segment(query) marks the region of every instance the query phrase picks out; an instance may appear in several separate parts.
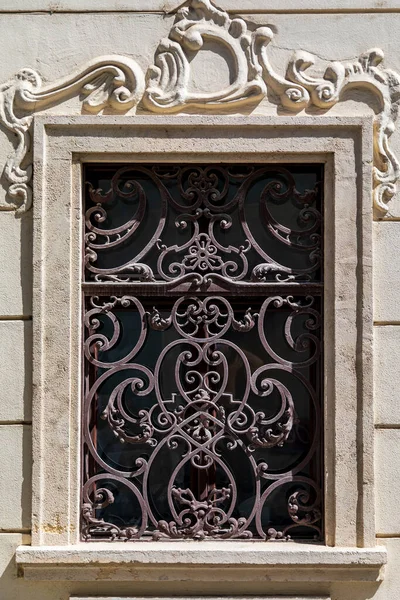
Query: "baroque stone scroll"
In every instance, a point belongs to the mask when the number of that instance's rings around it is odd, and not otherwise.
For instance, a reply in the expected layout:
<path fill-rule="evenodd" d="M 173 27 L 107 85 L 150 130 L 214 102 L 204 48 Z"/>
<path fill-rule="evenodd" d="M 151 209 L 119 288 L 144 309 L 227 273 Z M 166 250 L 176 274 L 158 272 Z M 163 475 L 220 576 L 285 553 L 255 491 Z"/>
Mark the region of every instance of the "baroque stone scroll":
<path fill-rule="evenodd" d="M 44 84 L 40 75 L 30 68 L 21 69 L 13 79 L 0 86 L 0 123 L 16 135 L 16 145 L 4 168 L 4 176 L 9 185 L 7 193 L 6 204 L 0 204 L 0 210 L 15 209 L 19 214 L 30 210 L 32 199 L 31 181 L 32 177 L 32 164 L 24 165 L 31 145 L 31 126 L 33 113 L 65 100 L 76 94 L 84 95 L 83 108 L 90 112 L 98 112 L 107 107 L 124 112 L 137 105 L 144 91 L 144 75 L 136 62 L 128 58 L 119 56 L 106 56 L 95 59 L 74 73 L 51 84 Z M 27 114 L 19 117 L 16 113 L 16 109 Z"/>
<path fill-rule="evenodd" d="M 106 108 L 110 111 L 124 113 L 137 107 L 160 114 L 183 112 L 220 112 L 228 109 L 240 111 L 244 104 L 248 107 L 266 99 L 294 114 L 312 106 L 325 111 L 345 98 L 345 93 L 352 87 L 371 95 L 378 101 L 374 123 L 373 201 L 376 214 L 380 218 L 387 213 L 400 173 L 400 165 L 389 144 L 390 137 L 394 130 L 400 95 L 400 75 L 383 67 L 383 51 L 373 48 L 351 62 L 330 62 L 321 74 L 310 73 L 309 68 L 315 66 L 315 57 L 307 52 L 301 51 L 294 53 L 288 64 L 284 75 L 275 71 L 268 57 L 268 46 L 274 38 L 272 28 L 264 26 L 251 30 L 242 18 L 230 18 L 228 13 L 214 6 L 210 0 L 189 0 L 186 6 L 178 11 L 168 37 L 161 40 L 155 52 L 154 64 L 148 68 L 146 80 L 141 69 L 134 60 L 121 56 L 108 56 L 95 59 L 73 74 L 50 84 L 44 84 L 39 74 L 31 69 L 25 67 L 12 79 L 0 86 L 0 123 L 16 135 L 15 146 L 5 165 L 3 175 L 8 187 L 5 201 L 0 202 L 0 210 L 16 210 L 18 214 L 27 212 L 31 205 L 32 193 L 31 188 L 32 166 L 29 162 L 32 117 L 35 112 L 64 101 L 74 95 L 83 95 L 82 109 L 98 113 Z M 192 93 L 189 88 L 191 77 L 191 60 L 207 41 L 219 44 L 229 51 L 231 56 L 230 67 L 233 72 L 231 84 L 216 92 Z"/>

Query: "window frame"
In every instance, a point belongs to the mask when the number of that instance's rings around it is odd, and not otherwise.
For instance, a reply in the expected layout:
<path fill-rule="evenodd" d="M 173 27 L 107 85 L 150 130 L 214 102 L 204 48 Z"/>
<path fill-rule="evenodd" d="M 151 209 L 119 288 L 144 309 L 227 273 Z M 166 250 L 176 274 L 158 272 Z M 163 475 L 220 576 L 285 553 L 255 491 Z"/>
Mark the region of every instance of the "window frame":
<path fill-rule="evenodd" d="M 81 346 L 81 271 L 82 195 L 81 162 L 179 162 L 180 158 L 190 162 L 317 162 L 325 164 L 324 202 L 325 210 L 324 269 L 325 273 L 324 408 L 325 519 L 326 545 L 247 542 L 249 565 L 284 564 L 333 566 L 328 578 L 343 577 L 339 567 L 359 569 L 363 579 L 369 566 L 374 577 L 385 562 L 385 549 L 376 547 L 373 462 L 372 309 L 372 197 L 373 121 L 371 116 L 347 117 L 322 116 L 258 117 L 219 116 L 187 117 L 134 116 L 129 117 L 49 116 L 34 117 L 34 325 L 33 366 L 34 389 L 33 410 L 33 499 L 32 548 L 22 547 L 17 551 L 17 561 L 26 575 L 51 567 L 53 573 L 64 564 L 77 565 L 76 576 L 83 561 L 114 565 L 117 552 L 124 552 L 117 561 L 137 560 L 144 564 L 166 562 L 166 543 L 157 548 L 150 542 L 133 542 L 123 551 L 110 545 L 84 544 L 85 551 L 79 541 Z M 227 549 L 212 550 L 213 542 L 206 551 L 198 542 L 184 542 L 184 549 L 173 542 L 177 560 L 223 564 L 236 552 L 239 563 L 241 542 L 230 542 Z"/>

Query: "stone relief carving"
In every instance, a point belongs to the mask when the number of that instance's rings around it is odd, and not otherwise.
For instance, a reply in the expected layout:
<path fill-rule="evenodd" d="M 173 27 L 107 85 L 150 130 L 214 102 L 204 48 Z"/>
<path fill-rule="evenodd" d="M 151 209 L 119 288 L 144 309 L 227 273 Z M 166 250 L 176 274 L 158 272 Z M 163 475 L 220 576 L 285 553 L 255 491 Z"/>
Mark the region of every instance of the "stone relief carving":
<path fill-rule="evenodd" d="M 378 102 L 374 125 L 373 199 L 377 216 L 384 216 L 388 210 L 388 204 L 396 191 L 396 184 L 400 174 L 400 165 L 389 144 L 389 139 L 394 130 L 400 96 L 400 76 L 382 66 L 383 54 L 379 49 L 369 50 L 353 62 L 331 62 L 322 75 L 309 74 L 308 68 L 315 66 L 315 57 L 307 52 L 296 52 L 288 63 L 285 76 L 276 72 L 269 61 L 267 49 L 275 34 L 270 27 L 264 26 L 251 30 L 242 18 L 229 18 L 228 13 L 215 7 L 210 0 L 189 0 L 188 6 L 180 9 L 168 37 L 161 40 L 155 54 L 154 64 L 148 68 L 146 90 L 143 71 L 133 60 L 120 56 L 101 57 L 92 61 L 79 71 L 52 84 L 43 84 L 39 73 L 27 68 L 23 69 L 11 80 L 0 86 L 0 123 L 16 135 L 17 140 L 14 151 L 7 161 L 3 173 L 8 186 L 6 201 L 0 205 L 0 211 L 13 209 L 20 213 L 26 212 L 31 206 L 31 189 L 32 165 L 26 165 L 31 141 L 30 129 L 33 113 L 65 100 L 75 94 L 83 94 L 83 109 L 97 113 L 106 108 L 125 112 L 141 103 L 145 109 L 158 113 L 224 111 L 230 107 L 240 110 L 243 105 L 257 103 L 268 95 L 270 101 L 290 112 L 295 112 L 314 107 L 325 111 L 344 98 L 347 90 L 354 88 L 373 94 Z M 233 76 L 230 85 L 217 92 L 192 93 L 189 89 L 191 74 L 191 60 L 208 39 L 229 49 L 232 59 Z"/>
<path fill-rule="evenodd" d="M 242 19 L 230 19 L 227 13 L 214 7 L 209 0 L 192 0 L 189 8 L 182 8 L 178 13 L 177 21 L 170 31 L 169 36 L 161 41 L 156 51 L 155 64 L 149 68 L 147 75 L 148 82 L 144 100 L 145 106 L 150 110 L 161 112 L 177 112 L 189 106 L 207 109 L 213 109 L 229 104 L 242 105 L 250 101 L 261 100 L 267 92 L 267 87 L 262 77 L 262 69 L 257 56 L 257 45 L 264 42 L 270 31 L 268 28 L 260 28 L 253 32 L 248 30 L 246 22 Z M 228 48 L 231 53 L 234 71 L 234 81 L 227 87 L 215 93 L 190 93 L 189 88 L 191 67 L 189 59 L 190 53 L 198 53 L 206 40 L 214 41 Z"/>
<path fill-rule="evenodd" d="M 214 110 L 229 105 L 239 106 L 262 98 L 269 91 L 275 95 L 277 104 L 295 113 L 311 106 L 327 110 L 342 99 L 346 90 L 357 87 L 375 95 L 379 102 L 380 109 L 375 118 L 374 175 L 373 188 L 374 206 L 378 215 L 383 216 L 388 210 L 388 203 L 396 191 L 396 182 L 400 174 L 399 163 L 389 146 L 389 139 L 394 129 L 400 95 L 400 80 L 397 74 L 381 67 L 383 52 L 377 48 L 364 53 L 353 63 L 331 62 L 321 77 L 310 75 L 305 71 L 315 64 L 315 56 L 303 51 L 295 53 L 287 66 L 286 75 L 282 76 L 275 72 L 268 59 L 267 47 L 275 35 L 271 28 L 263 26 L 249 32 L 246 22 L 240 18 L 231 19 L 227 13 L 214 7 L 209 0 L 192 0 L 189 8 L 182 8 L 168 38 L 162 40 L 156 52 L 155 63 L 148 71 L 144 103 L 147 108 L 158 113 L 182 111 L 190 107 L 206 110 Z M 189 53 L 200 51 L 206 38 L 217 41 L 228 47 L 232 54 L 236 77 L 231 85 L 217 93 L 191 94 L 188 89 L 190 78 Z"/>
<path fill-rule="evenodd" d="M 76 94 L 84 95 L 83 108 L 88 111 L 96 113 L 108 107 L 118 111 L 127 111 L 138 103 L 143 94 L 145 85 L 143 72 L 134 60 L 119 56 L 106 56 L 97 58 L 72 74 L 51 84 L 44 84 L 39 74 L 31 69 L 25 68 L 18 72 L 14 78 L 0 86 L 0 123 L 16 135 L 17 141 L 13 152 L 9 157 L 4 168 L 3 175 L 9 185 L 5 204 L 0 204 L 0 210 L 15 209 L 17 213 L 24 213 L 31 207 L 32 191 L 30 184 L 32 176 L 32 164 L 24 166 L 31 143 L 31 126 L 33 113 L 63 101 Z M 20 117 L 16 113 L 17 109 L 28 114 Z"/>
<path fill-rule="evenodd" d="M 353 62 L 333 62 L 328 65 L 322 77 L 309 76 L 306 69 L 315 64 L 315 58 L 307 52 L 296 52 L 289 62 L 286 73 L 286 80 L 276 80 L 266 61 L 266 56 L 263 60 L 265 79 L 280 98 L 282 105 L 291 110 L 297 110 L 312 106 L 327 110 L 342 99 L 346 91 L 352 88 L 362 89 L 372 94 L 377 98 L 379 106 L 374 122 L 373 202 L 377 216 L 384 216 L 389 208 L 389 202 L 396 192 L 396 183 L 400 174 L 400 165 L 389 145 L 389 139 L 395 128 L 400 96 L 400 78 L 398 74 L 381 66 L 384 56 L 380 49 L 374 48 L 361 55 Z M 292 83 L 298 87 L 293 88 Z"/>

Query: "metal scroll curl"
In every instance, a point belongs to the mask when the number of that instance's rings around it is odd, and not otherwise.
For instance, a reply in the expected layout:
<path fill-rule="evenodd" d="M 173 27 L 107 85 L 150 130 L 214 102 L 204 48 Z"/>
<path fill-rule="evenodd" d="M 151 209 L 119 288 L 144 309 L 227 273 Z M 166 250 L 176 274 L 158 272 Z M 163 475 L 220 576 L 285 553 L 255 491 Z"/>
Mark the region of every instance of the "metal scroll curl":
<path fill-rule="evenodd" d="M 82 497 L 82 535 L 85 540 L 102 539 L 244 539 L 285 540 L 293 538 L 321 539 L 321 499 L 317 449 L 320 415 L 317 392 L 309 377 L 310 369 L 318 369 L 320 364 L 320 300 L 312 296 L 275 296 L 264 299 L 253 298 L 254 308 L 247 307 L 233 298 L 216 296 L 186 296 L 162 302 L 158 299 L 140 299 L 128 296 L 88 297 L 85 324 L 86 387 L 84 405 L 85 470 Z"/>
<path fill-rule="evenodd" d="M 295 178 L 289 169 L 272 165 L 259 167 L 246 165 L 224 166 L 187 165 L 180 167 L 172 165 L 134 165 L 117 169 L 110 177 L 107 189 L 101 189 L 93 176 L 87 181 L 88 207 L 86 212 L 85 261 L 87 278 L 100 282 L 167 282 L 170 290 L 184 283 L 205 287 L 215 283 L 228 285 L 238 282 L 299 282 L 318 280 L 321 268 L 321 214 L 319 208 L 320 182 L 315 176 L 310 189 L 297 190 Z"/>

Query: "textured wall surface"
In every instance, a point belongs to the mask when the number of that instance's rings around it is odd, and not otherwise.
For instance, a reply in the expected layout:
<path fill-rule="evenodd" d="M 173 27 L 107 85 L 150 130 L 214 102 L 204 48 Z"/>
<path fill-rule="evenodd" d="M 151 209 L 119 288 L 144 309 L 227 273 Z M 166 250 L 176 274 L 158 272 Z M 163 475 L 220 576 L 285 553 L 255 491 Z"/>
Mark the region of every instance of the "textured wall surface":
<path fill-rule="evenodd" d="M 0 442 L 0 599 L 7 600 L 67 600 L 70 596 L 115 595 L 221 595 L 316 594 L 312 583 L 277 585 L 262 581 L 249 582 L 240 591 L 232 582 L 191 582 L 189 570 L 181 580 L 134 584 L 113 582 L 51 582 L 27 581 L 18 576 L 14 558 L 16 546 L 29 543 L 31 516 L 30 502 L 32 455 L 31 449 L 32 345 L 32 210 L 21 214 L 12 210 L 0 210 L 0 245 L 2 261 L 2 275 L 0 281 Z M 145 73 L 152 63 L 160 40 L 168 35 L 175 18 L 173 12 L 180 2 L 153 0 L 112 1 L 70 0 L 51 2 L 44 0 L 2 0 L 0 8 L 0 85 L 11 80 L 20 69 L 29 68 L 39 72 L 45 84 L 70 74 L 98 56 L 121 55 L 135 60 Z M 388 562 L 383 583 L 334 583 L 325 592 L 334 600 L 397 600 L 400 596 L 400 517 L 398 511 L 400 488 L 400 295 L 400 194 L 399 190 L 389 202 L 389 209 L 373 226 L 374 306 L 374 356 L 376 519 L 376 537 L 388 550 Z M 400 3 L 392 0 L 383 3 L 370 0 L 308 0 L 300 4 L 289 0 L 278 2 L 255 0 L 221 0 L 221 7 L 246 19 L 253 28 L 268 24 L 276 33 L 268 48 L 272 68 L 283 76 L 293 51 L 307 51 L 314 55 L 323 72 L 328 61 L 354 61 L 370 48 L 380 48 L 385 55 L 384 66 L 400 74 Z M 188 88 L 193 94 L 216 91 L 229 85 L 233 76 L 230 54 L 209 42 L 193 62 Z M 346 94 L 345 100 L 332 107 L 329 114 L 338 116 L 359 111 L 361 103 L 366 115 L 378 109 L 373 94 L 367 102 L 363 93 L 354 86 Z M 5 165 L 25 126 L 12 130 L 3 124 L 10 120 L 10 105 L 0 105 L 0 166 Z M 83 111 L 81 98 L 74 96 L 38 108 L 54 114 L 79 114 Z M 278 114 L 277 106 L 262 98 L 258 104 L 226 108 L 231 113 Z M 4 174 L 0 180 L 0 206 L 12 208 L 6 195 L 10 183 Z M 390 138 L 392 151 L 400 156 L 400 123 Z M 5 97 L 8 87 L 3 86 L 0 91 Z M 304 111 L 319 112 L 315 106 Z M 141 104 L 137 112 L 146 112 Z"/>

